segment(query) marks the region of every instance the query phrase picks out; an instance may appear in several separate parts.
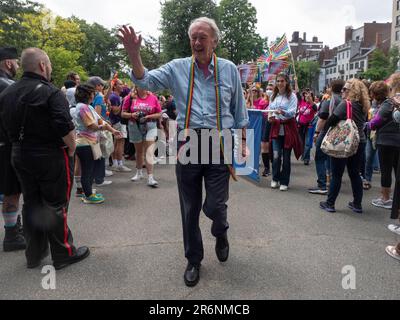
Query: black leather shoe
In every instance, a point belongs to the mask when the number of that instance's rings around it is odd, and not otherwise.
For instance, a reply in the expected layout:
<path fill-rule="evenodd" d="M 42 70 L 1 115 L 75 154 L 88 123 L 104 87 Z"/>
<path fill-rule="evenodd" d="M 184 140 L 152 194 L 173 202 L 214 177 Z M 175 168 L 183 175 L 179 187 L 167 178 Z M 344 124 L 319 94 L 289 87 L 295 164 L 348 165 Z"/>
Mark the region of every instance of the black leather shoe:
<path fill-rule="evenodd" d="M 89 248 L 87 247 L 80 247 L 82 248 L 78 248 L 75 256 L 67 258 L 66 260 L 58 261 L 54 261 L 54 263 L 53 264 L 56 270 L 60 270 L 70 265 L 74 264 L 83 260 L 89 256 L 90 252 Z"/>
<path fill-rule="evenodd" d="M 224 235 L 220 237 L 217 237 L 216 248 L 215 247 L 217 257 L 220 262 L 225 262 L 228 260 L 229 256 L 229 244 L 227 234 Z"/>
<path fill-rule="evenodd" d="M 189 263 L 186 269 L 184 276 L 184 281 L 186 286 L 191 287 L 195 287 L 198 283 L 200 279 L 200 266 L 193 266 L 193 265 Z"/>

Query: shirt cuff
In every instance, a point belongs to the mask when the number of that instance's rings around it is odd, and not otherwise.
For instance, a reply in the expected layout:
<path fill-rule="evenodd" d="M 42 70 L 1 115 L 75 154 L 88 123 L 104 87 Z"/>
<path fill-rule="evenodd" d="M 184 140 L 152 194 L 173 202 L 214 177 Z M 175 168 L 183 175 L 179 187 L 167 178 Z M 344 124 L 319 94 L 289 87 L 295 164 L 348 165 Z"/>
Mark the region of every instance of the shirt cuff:
<path fill-rule="evenodd" d="M 149 72 L 147 68 L 144 68 L 144 75 L 142 79 L 137 79 L 134 75 L 133 70 L 131 70 L 130 76 L 133 83 L 138 86 L 142 88 L 147 88 L 148 78 Z"/>
<path fill-rule="evenodd" d="M 246 119 L 247 120 L 243 120 L 237 123 L 236 124 L 236 129 L 240 129 L 247 128 L 249 126 L 250 122 L 250 121 Z"/>

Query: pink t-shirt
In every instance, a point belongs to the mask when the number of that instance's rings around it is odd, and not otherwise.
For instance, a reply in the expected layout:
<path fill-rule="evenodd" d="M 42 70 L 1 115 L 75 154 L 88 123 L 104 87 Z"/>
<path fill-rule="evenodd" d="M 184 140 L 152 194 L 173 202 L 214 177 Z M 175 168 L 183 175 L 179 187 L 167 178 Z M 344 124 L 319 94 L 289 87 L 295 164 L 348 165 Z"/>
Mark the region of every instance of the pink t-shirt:
<path fill-rule="evenodd" d="M 258 99 L 253 102 L 254 106 L 255 109 L 260 110 L 267 110 L 269 106 L 269 103 L 262 98 Z M 263 116 L 264 118 L 268 118 L 268 114 L 264 113 Z"/>
<path fill-rule="evenodd" d="M 143 112 L 147 115 L 157 114 L 162 112 L 162 109 L 160 104 L 159 101 L 155 95 L 151 94 L 149 94 L 144 100 L 139 97 L 136 98 L 138 99 L 132 100 L 129 96 L 125 98 L 123 106 L 123 111 L 127 111 L 131 113 L 134 113 L 142 111 Z"/>
<path fill-rule="evenodd" d="M 311 104 L 303 100 L 300 102 L 299 109 L 299 123 L 303 125 L 307 125 L 311 123 L 315 116 L 316 112 L 313 108 L 314 106 Z"/>

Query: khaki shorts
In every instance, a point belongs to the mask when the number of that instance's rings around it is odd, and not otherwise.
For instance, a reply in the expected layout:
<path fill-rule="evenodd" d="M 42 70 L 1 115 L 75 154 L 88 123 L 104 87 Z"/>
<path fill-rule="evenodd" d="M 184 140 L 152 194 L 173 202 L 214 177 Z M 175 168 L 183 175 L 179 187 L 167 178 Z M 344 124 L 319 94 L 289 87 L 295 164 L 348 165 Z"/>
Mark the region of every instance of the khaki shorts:
<path fill-rule="evenodd" d="M 122 124 L 119 122 L 115 124 L 114 123 L 113 128 L 116 130 L 121 132 L 124 139 L 126 139 L 128 136 L 127 130 L 127 126 Z"/>

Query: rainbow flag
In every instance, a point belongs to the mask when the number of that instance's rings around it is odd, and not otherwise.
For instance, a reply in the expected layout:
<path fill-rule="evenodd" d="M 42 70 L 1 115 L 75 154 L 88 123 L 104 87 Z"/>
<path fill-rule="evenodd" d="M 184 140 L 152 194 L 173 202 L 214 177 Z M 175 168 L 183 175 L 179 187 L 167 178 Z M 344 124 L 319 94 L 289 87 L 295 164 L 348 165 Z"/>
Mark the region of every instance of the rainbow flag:
<path fill-rule="evenodd" d="M 271 48 L 270 48 L 272 56 L 272 60 L 285 60 L 289 58 L 290 54 L 290 49 L 289 44 L 287 40 L 286 34 L 285 34 L 274 44 L 273 44 Z"/>
<path fill-rule="evenodd" d="M 241 81 L 243 83 L 247 83 L 251 84 L 260 78 L 260 70 L 257 65 L 253 64 L 247 64 L 243 65 L 239 65 L 238 69 L 240 73 Z"/>

